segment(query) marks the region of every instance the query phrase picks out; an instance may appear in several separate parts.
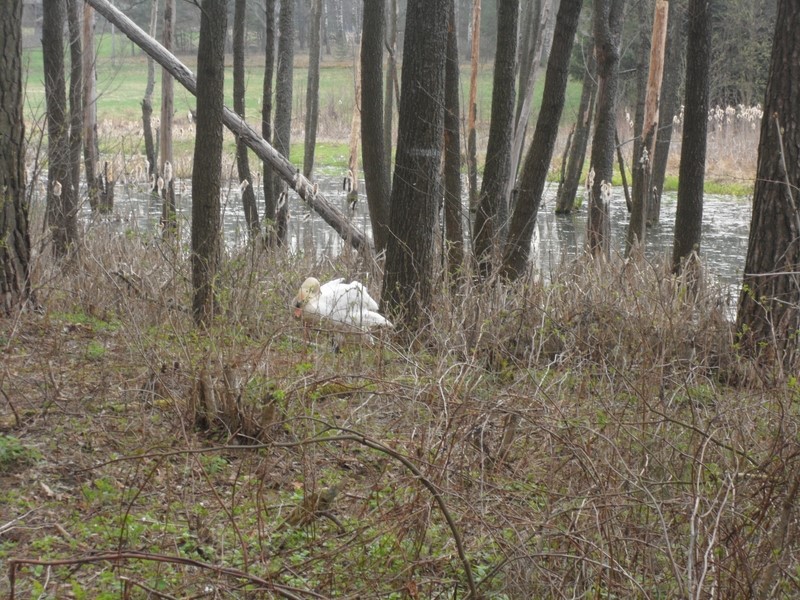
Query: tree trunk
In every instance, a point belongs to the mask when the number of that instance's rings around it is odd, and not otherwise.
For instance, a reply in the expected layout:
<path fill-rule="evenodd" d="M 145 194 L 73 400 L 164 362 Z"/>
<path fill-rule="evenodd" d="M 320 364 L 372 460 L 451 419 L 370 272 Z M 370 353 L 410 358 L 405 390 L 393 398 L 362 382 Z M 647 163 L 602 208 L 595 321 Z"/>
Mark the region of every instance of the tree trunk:
<path fill-rule="evenodd" d="M 556 214 L 568 214 L 573 210 L 585 160 L 587 147 L 591 128 L 596 94 L 595 69 L 595 63 L 592 51 L 586 54 L 587 58 L 582 85 L 582 91 L 579 106 L 578 118 L 569 151 L 565 176 L 557 191 Z"/>
<path fill-rule="evenodd" d="M 482 185 L 478 201 L 473 233 L 474 255 L 483 278 L 492 272 L 491 264 L 498 260 L 508 227 L 508 181 L 511 176 L 511 153 L 513 129 L 519 0 L 499 0 L 497 10 L 498 30 L 493 82 L 491 120 Z"/>
<path fill-rule="evenodd" d="M 303 172 L 306 177 L 311 177 L 313 171 L 319 108 L 319 92 L 321 45 L 321 26 L 322 0 L 311 0 L 311 12 L 309 36 L 309 61 L 306 96 L 305 134 L 304 147 L 305 147 Z"/>
<path fill-rule="evenodd" d="M 589 215 L 587 229 L 587 245 L 590 253 L 596 257 L 608 258 L 610 253 L 610 229 L 609 202 L 615 152 L 616 106 L 616 94 L 618 82 L 619 46 L 625 0 L 595 0 L 593 26 L 595 41 L 595 54 L 597 62 L 598 89 L 596 104 L 595 129 L 590 162 L 591 189 L 589 195 Z"/>
<path fill-rule="evenodd" d="M 83 81 L 82 70 L 83 66 L 81 24 L 81 9 L 82 3 L 77 0 L 67 0 L 67 17 L 69 37 L 70 59 L 69 104 L 70 126 L 69 135 L 71 179 L 73 188 L 73 193 L 76 199 L 80 197 L 80 183 L 83 123 Z"/>
<path fill-rule="evenodd" d="M 390 234 L 387 247 L 382 296 L 383 304 L 401 328 L 416 331 L 426 324 L 426 311 L 432 300 L 433 290 L 434 241 L 433 229 L 440 198 L 440 172 L 443 137 L 445 64 L 449 0 L 409 0 L 405 30 L 399 115 L 398 138 L 390 213 Z"/>
<path fill-rule="evenodd" d="M 274 129 L 274 146 L 279 153 L 288 157 L 290 153 L 290 146 L 293 82 L 293 43 L 294 37 L 293 2 L 281 2 L 279 17 L 279 37 L 277 59 L 276 95 Z M 276 179 L 273 183 L 272 195 L 266 198 L 265 219 L 272 224 L 273 230 L 267 233 L 270 245 L 281 245 L 285 242 L 287 233 L 288 205 L 286 201 L 278 208 L 278 200 L 284 188 L 284 183 Z"/>
<path fill-rule="evenodd" d="M 461 275 L 464 256 L 464 245 L 462 219 L 463 209 L 461 195 L 461 151 L 459 95 L 460 91 L 459 72 L 459 62 L 454 0 L 451 0 L 448 30 L 444 99 L 445 103 L 444 127 L 444 218 L 447 268 L 452 282 L 456 282 Z"/>
<path fill-rule="evenodd" d="M 672 262 L 674 271 L 678 274 L 700 251 L 708 121 L 712 15 L 708 1 L 689 0 L 689 29 L 687 55 L 692 57 L 687 66 L 683 134 L 679 175 L 679 183 Z"/>
<path fill-rule="evenodd" d="M 481 0 L 473 0 L 471 31 L 471 46 L 470 57 L 471 63 L 467 129 L 467 159 L 469 190 L 469 199 L 470 215 L 477 211 L 478 198 L 477 175 L 477 138 L 476 123 L 477 101 L 477 79 L 479 64 L 480 38 L 481 4 Z"/>
<path fill-rule="evenodd" d="M 385 2 L 376 0 L 365 2 L 361 43 L 361 122 L 362 156 L 366 193 L 376 252 L 380 253 L 385 249 L 388 235 L 390 186 L 388 177 L 387 158 L 384 136 L 384 118 L 382 96 L 382 58 L 383 54 Z"/>
<path fill-rule="evenodd" d="M 30 271 L 31 251 L 25 190 L 25 144 L 23 110 L 22 45 L 22 0 L 6 0 L 0 10 L 0 37 L 3 41 L 0 57 L 0 238 L 3 242 L 0 246 L 0 309 L 7 316 L 20 308 L 31 298 Z"/>
<path fill-rule="evenodd" d="M 263 138 L 267 143 L 271 143 L 272 135 L 273 78 L 274 74 L 275 52 L 275 0 L 265 0 L 265 63 L 262 99 L 261 132 Z M 265 199 L 265 220 L 269 211 L 269 204 L 274 186 L 273 168 L 265 161 L 263 165 L 263 188 Z M 274 203 L 272 209 L 272 218 L 274 221 Z"/>
<path fill-rule="evenodd" d="M 684 55 L 685 37 L 685 16 L 683 7 L 679 10 L 680 3 L 674 0 L 669 5 L 667 42 L 665 51 L 664 68 L 661 97 L 659 109 L 659 134 L 656 141 L 655 152 L 653 160 L 653 170 L 651 186 L 653 195 L 653 201 L 649 206 L 647 219 L 652 222 L 654 218 L 653 212 L 660 207 L 670 149 L 673 127 L 673 119 L 678 112 L 681 103 L 680 86 L 682 75 L 682 69 L 685 64 Z"/>
<path fill-rule="evenodd" d="M 224 75 L 225 42 L 227 23 L 227 4 L 218 0 L 203 0 L 201 14 L 200 34 L 198 48 L 197 87 L 204 92 L 197 97 L 197 118 L 192 180 L 192 256 L 193 314 L 197 325 L 209 325 L 215 311 L 214 282 L 218 268 L 220 247 L 220 182 L 223 132 L 222 115 L 224 104 Z"/>
<path fill-rule="evenodd" d="M 245 34 L 246 0 L 235 0 L 233 32 L 233 90 L 234 111 L 245 119 Z M 251 172 L 250 171 L 247 146 L 241 138 L 237 138 L 236 147 L 237 170 L 240 184 L 239 188 L 246 222 L 247 223 L 249 240 L 253 242 L 260 237 L 260 224 Z"/>
<path fill-rule="evenodd" d="M 151 121 L 152 111 L 152 97 L 155 84 L 155 62 L 152 57 L 148 57 L 147 66 L 147 80 L 145 92 L 142 104 L 143 135 L 145 148 L 145 152 L 148 163 L 148 171 L 147 176 L 152 179 L 154 185 L 151 187 L 151 193 L 155 188 L 155 179 L 157 175 L 158 168 L 157 161 L 157 154 L 153 136 Z M 155 37 L 158 11 L 158 0 L 152 0 L 149 27 L 149 34 Z"/>
<path fill-rule="evenodd" d="M 505 247 L 502 274 L 513 281 L 525 273 L 542 195 L 557 137 L 569 73 L 569 62 L 583 0 L 561 0 L 556 22 L 551 53 L 548 62 L 542 102 L 533 139 L 526 156 L 519 184 L 517 204 L 512 218 L 508 240 Z"/>
<path fill-rule="evenodd" d="M 385 174 L 388 190 L 391 186 L 391 161 L 393 145 L 393 123 L 395 94 L 399 95 L 399 85 L 397 79 L 396 51 L 397 47 L 397 0 L 388 0 L 388 15 L 386 31 L 386 47 L 388 51 L 387 70 L 386 70 L 384 94 L 385 98 L 383 124 L 384 122 L 384 140 Z M 386 223 L 388 223 L 388 204 L 389 192 L 386 196 Z M 364 21 L 367 20 L 365 7 Z"/>
<path fill-rule="evenodd" d="M 348 241 L 355 249 L 369 252 L 369 243 L 363 233 L 353 226 L 341 212 L 327 201 L 323 194 L 319 193 L 316 186 L 301 174 L 297 168 L 284 156 L 279 153 L 254 130 L 229 108 L 223 107 L 222 116 L 223 124 L 236 135 L 242 138 L 248 146 L 252 150 L 264 161 L 344 239 Z M 144 50 L 173 75 L 192 95 L 197 96 L 197 83 L 191 70 L 164 49 L 157 41 L 150 37 L 129 18 L 106 0 L 85 0 L 107 19 L 122 30 L 133 42 Z"/>
<path fill-rule="evenodd" d="M 354 100 L 349 141 L 348 175 L 349 185 L 347 192 L 347 200 L 350 207 L 354 210 L 359 198 L 358 186 L 359 188 L 358 148 L 360 136 L 361 124 L 361 85 L 360 62 L 360 45 L 359 43 L 354 62 Z"/>
<path fill-rule="evenodd" d="M 636 243 L 643 244 L 645 240 L 646 218 L 652 194 L 651 188 L 652 159 L 655 149 L 655 143 L 658 131 L 659 101 L 664 63 L 664 48 L 666 40 L 668 5 L 668 0 L 656 0 L 652 31 L 652 40 L 650 46 L 650 57 L 642 125 L 642 156 L 633 158 L 641 170 L 640 186 L 634 188 L 631 217 L 627 238 L 627 255 Z"/>
<path fill-rule="evenodd" d="M 649 56 L 651 27 L 647 17 L 647 11 L 651 2 L 642 0 L 634 5 L 637 12 L 637 20 L 640 24 L 637 36 L 637 47 L 634 53 L 637 57 L 635 78 L 636 88 L 636 100 L 635 113 L 633 117 L 633 147 L 631 155 L 631 187 L 633 196 L 641 195 L 644 182 L 642 158 L 649 160 L 649 157 L 642 155 L 643 145 L 643 138 L 642 133 L 645 109 L 645 99 L 647 91 L 648 55 Z M 617 156 L 620 172 L 624 173 L 624 162 L 618 129 L 615 133 L 615 141 L 617 149 Z M 628 191 L 626 187 L 626 203 L 629 213 L 633 213 L 633 202 L 629 200 Z"/>
<path fill-rule="evenodd" d="M 171 176 L 173 160 L 173 146 L 172 129 L 174 105 L 174 89 L 173 78 L 165 68 L 162 72 L 162 89 L 160 127 L 160 160 L 159 171 L 163 181 L 162 196 L 163 200 L 162 211 L 162 224 L 164 237 L 171 237 L 175 232 L 177 225 L 177 220 L 173 178 Z M 175 0 L 165 0 L 165 4 L 163 28 L 163 46 L 168 52 L 172 52 L 174 32 L 175 6 Z"/>
<path fill-rule="evenodd" d="M 98 184 L 96 171 L 99 160 L 99 148 L 97 130 L 97 115 L 96 104 L 97 100 L 96 85 L 96 57 L 94 35 L 94 26 L 95 20 L 93 7 L 83 3 L 82 38 L 83 53 L 82 51 L 83 65 L 82 69 L 83 83 L 82 97 L 83 101 L 83 132 L 84 170 L 87 183 L 89 204 L 93 212 L 98 209 Z"/>
<path fill-rule="evenodd" d="M 542 46 L 541 30 L 550 8 L 551 0 L 546 0 L 543 5 L 543 0 L 527 0 L 530 5 L 525 11 L 526 19 L 521 37 L 523 44 L 519 51 L 519 84 L 518 88 L 513 129 L 510 174 L 506 187 L 506 198 L 510 197 L 512 188 L 518 173 L 530 115 L 533 93 L 540 62 Z"/>
<path fill-rule="evenodd" d="M 77 203 L 71 179 L 69 132 L 66 107 L 66 87 L 64 65 L 63 28 L 66 19 L 65 0 L 54 0 L 43 4 L 43 24 L 42 39 L 48 130 L 48 180 L 47 223 L 52 232 L 54 256 L 59 259 L 63 258 L 76 249 L 77 235 Z"/>
<path fill-rule="evenodd" d="M 800 187 L 800 97 L 795 86 L 800 79 L 800 62 L 796 59 L 800 51 L 800 4 L 792 0 L 779 0 L 777 17 L 758 153 L 758 164 L 753 202 L 753 211 L 742 292 L 739 303 L 737 325 L 745 350 L 782 363 L 789 374 L 797 367 L 800 332 L 800 216 L 797 191 Z"/>

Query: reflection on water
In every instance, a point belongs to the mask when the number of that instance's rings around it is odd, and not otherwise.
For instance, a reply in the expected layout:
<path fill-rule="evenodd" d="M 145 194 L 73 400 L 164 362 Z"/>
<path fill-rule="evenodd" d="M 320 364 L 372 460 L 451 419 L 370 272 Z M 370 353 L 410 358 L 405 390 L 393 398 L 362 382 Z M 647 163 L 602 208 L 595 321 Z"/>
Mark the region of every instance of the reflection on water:
<path fill-rule="evenodd" d="M 748 241 L 751 207 L 750 200 L 738 197 L 709 195 L 705 197 L 701 252 L 707 268 L 705 272 L 725 286 L 736 287 L 740 285 Z M 571 215 L 558 217 L 553 213 L 556 184 L 548 184 L 538 221 L 539 250 L 537 264 L 546 280 L 564 261 L 583 254 L 586 235 L 586 206 Z M 320 259 L 339 255 L 344 243 L 338 234 L 293 193 L 290 202 L 289 238 L 291 250 Z M 146 185 L 129 184 L 117 186 L 115 214 L 125 228 L 155 235 L 160 234 L 161 201 L 147 192 Z M 317 174 L 315 179 L 328 200 L 351 218 L 356 228 L 371 236 L 371 230 L 362 180 L 360 201 L 353 212 L 349 209 L 338 171 L 330 170 Z M 676 198 L 676 193 L 667 193 L 662 200 L 661 222 L 647 231 L 646 256 L 658 260 L 669 258 L 672 251 Z M 222 192 L 222 206 L 225 242 L 228 247 L 235 248 L 246 243 L 247 230 L 237 185 L 228 185 Z M 624 252 L 625 238 L 629 218 L 621 189 L 615 189 L 611 201 L 612 250 L 620 254 Z M 188 241 L 191 190 L 189 180 L 182 180 L 176 185 L 176 200 L 181 230 Z M 259 209 L 263 212 L 263 189 L 255 185 Z M 88 221 L 89 212 L 87 206 L 84 211 Z"/>
<path fill-rule="evenodd" d="M 726 286 L 738 287 L 741 283 L 747 247 L 752 205 L 749 199 L 734 196 L 706 195 L 704 201 L 701 252 L 707 274 Z M 540 251 L 543 269 L 557 267 L 562 257 L 573 258 L 583 252 L 586 238 L 586 211 L 584 206 L 576 214 L 565 216 L 555 216 L 554 210 L 556 184 L 551 184 L 545 192 L 545 204 L 539 216 Z M 645 255 L 652 259 L 671 260 L 677 196 L 673 192 L 663 194 L 660 223 L 646 231 Z M 629 217 L 621 188 L 615 188 L 612 196 L 611 207 L 612 251 L 620 254 L 624 253 Z"/>

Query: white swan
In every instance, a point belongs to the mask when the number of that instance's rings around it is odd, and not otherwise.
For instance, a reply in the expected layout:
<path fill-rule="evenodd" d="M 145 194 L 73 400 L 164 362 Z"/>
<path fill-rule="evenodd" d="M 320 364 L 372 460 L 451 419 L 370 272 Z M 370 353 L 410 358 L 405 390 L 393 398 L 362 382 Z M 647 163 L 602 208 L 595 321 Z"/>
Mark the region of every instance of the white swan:
<path fill-rule="evenodd" d="M 322 319 L 345 325 L 366 331 L 374 327 L 393 327 L 390 322 L 378 312 L 378 305 L 361 283 L 354 281 L 346 284 L 342 278 L 331 281 L 322 285 L 315 277 L 309 277 L 304 282 L 292 302 L 295 317 L 307 320 Z"/>

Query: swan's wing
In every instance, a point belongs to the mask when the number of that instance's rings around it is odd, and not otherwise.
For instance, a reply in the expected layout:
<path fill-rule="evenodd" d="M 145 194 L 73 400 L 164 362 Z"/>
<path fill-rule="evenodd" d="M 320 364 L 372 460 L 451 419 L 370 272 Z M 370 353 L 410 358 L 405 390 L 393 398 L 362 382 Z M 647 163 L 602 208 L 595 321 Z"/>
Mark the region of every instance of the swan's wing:
<path fill-rule="evenodd" d="M 392 328 L 393 326 L 391 322 L 378 312 L 372 311 L 365 311 L 362 315 L 362 322 L 363 326 L 368 328 L 375 327 L 387 327 Z"/>
<path fill-rule="evenodd" d="M 356 303 L 360 308 L 362 305 L 365 310 L 376 311 L 378 310 L 378 303 L 372 298 L 364 285 L 357 281 L 354 281 L 346 285 L 348 289 L 348 297 L 351 302 Z"/>
<path fill-rule="evenodd" d="M 344 283 L 342 278 L 327 283 L 321 287 L 319 302 L 320 314 L 332 320 L 359 327 L 367 327 L 375 325 L 383 325 L 388 322 L 377 312 L 378 306 L 374 299 L 370 297 L 365 287 L 358 282 Z"/>

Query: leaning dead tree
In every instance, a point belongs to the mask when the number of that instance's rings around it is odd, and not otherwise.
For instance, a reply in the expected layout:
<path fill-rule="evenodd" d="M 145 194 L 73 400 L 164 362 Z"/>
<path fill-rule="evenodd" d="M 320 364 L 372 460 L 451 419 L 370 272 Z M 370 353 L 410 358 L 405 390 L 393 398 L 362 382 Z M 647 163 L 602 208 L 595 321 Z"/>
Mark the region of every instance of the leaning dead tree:
<path fill-rule="evenodd" d="M 224 125 L 241 139 L 265 162 L 272 166 L 273 170 L 314 210 L 338 233 L 357 250 L 367 251 L 371 250 L 368 238 L 349 222 L 346 217 L 317 190 L 317 185 L 308 179 L 284 156 L 278 152 L 249 125 L 231 109 L 226 106 L 223 110 L 222 120 Z M 193 95 L 197 94 L 196 78 L 189 68 L 139 27 L 129 18 L 106 0 L 86 0 L 90 5 L 125 34 L 134 43 L 151 56 Z"/>

